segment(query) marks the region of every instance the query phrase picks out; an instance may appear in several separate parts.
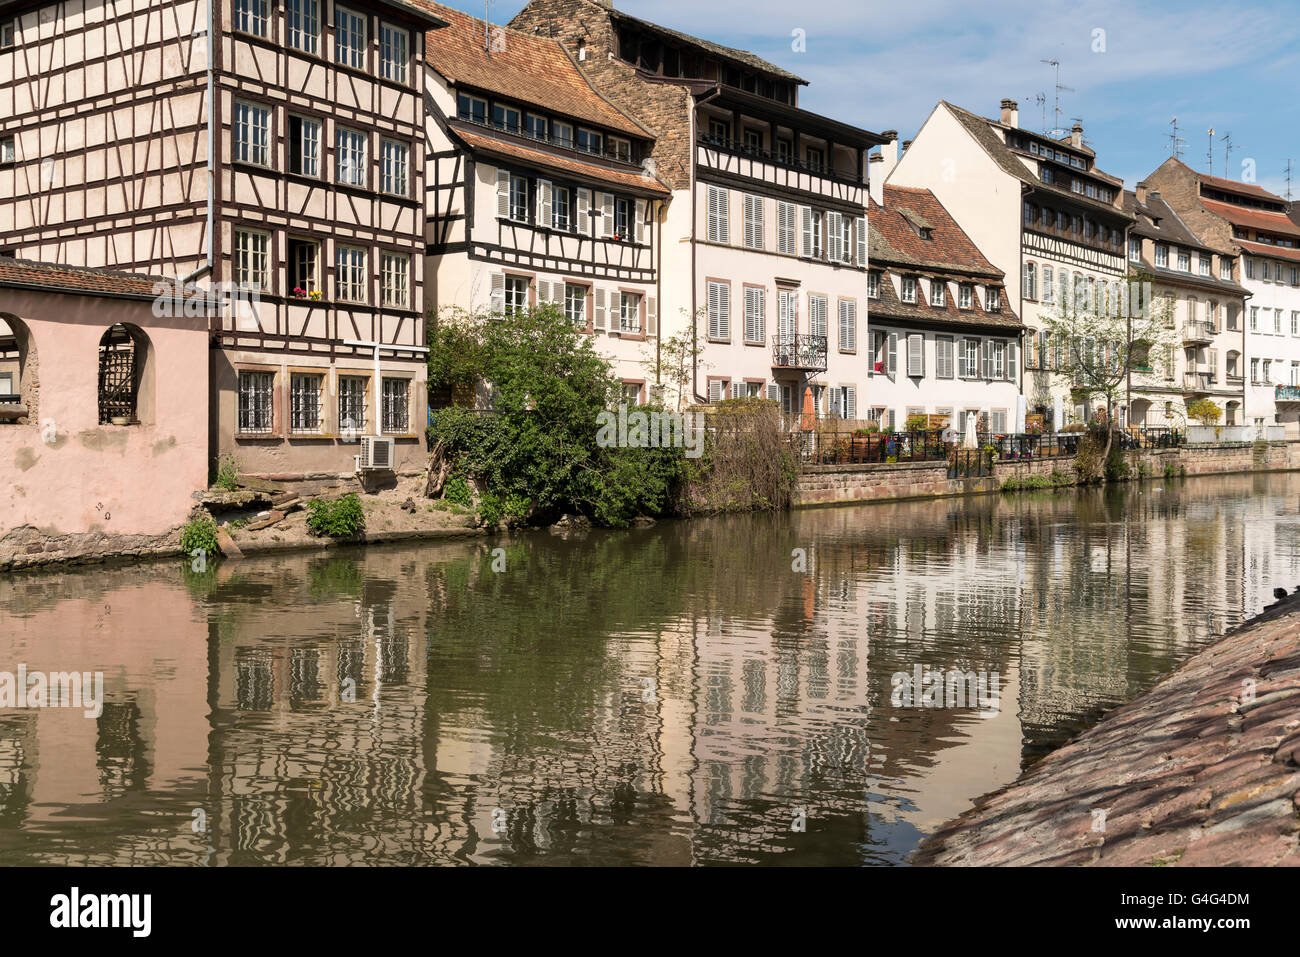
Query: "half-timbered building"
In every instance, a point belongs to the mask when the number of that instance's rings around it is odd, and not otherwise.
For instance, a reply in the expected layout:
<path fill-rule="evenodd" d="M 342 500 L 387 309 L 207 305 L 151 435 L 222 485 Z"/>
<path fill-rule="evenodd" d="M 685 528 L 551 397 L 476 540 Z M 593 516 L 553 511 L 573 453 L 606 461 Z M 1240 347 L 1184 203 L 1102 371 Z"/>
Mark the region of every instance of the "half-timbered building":
<path fill-rule="evenodd" d="M 1021 388 L 1031 414 L 1041 415 L 1048 429 L 1092 417 L 1087 393 L 1075 390 L 1064 343 L 1050 343 L 1046 349 L 1037 348 L 1050 315 L 1059 315 L 1065 303 L 1081 311 L 1119 296 L 1126 277 L 1125 242 L 1133 217 L 1122 208 L 1122 181 L 1097 168 L 1094 152 L 1084 143 L 1082 126 L 1077 124 L 1064 136 L 1037 132 L 1020 126 L 1017 102 L 1003 99 L 999 120 L 988 119 L 941 100 L 893 167 L 884 171 L 889 184 L 930 189 L 992 264 L 1005 273 L 1011 301 L 1028 330 Z"/>
<path fill-rule="evenodd" d="M 698 403 L 753 394 L 773 397 L 805 421 L 821 413 L 857 418 L 856 403 L 867 377 L 860 332 L 865 327 L 867 151 L 883 137 L 798 107 L 799 77 L 756 56 L 632 17 L 613 8 L 609 0 L 531 0 L 511 22 L 512 27 L 561 41 L 596 89 L 653 133 L 655 172 L 673 193 L 664 218 L 661 313 L 664 336 L 685 335 L 702 347 L 687 390 Z"/>
<path fill-rule="evenodd" d="M 655 386 L 660 292 L 660 220 L 669 191 L 653 176 L 650 132 L 594 90 L 569 52 L 554 39 L 492 25 L 441 5 L 421 3 L 451 24 L 426 36 L 429 154 L 426 184 L 428 225 L 427 290 L 440 309 L 499 315 L 536 305 L 554 304 L 595 340 L 597 350 L 612 362 L 630 401 L 649 401 Z"/>
<path fill-rule="evenodd" d="M 0 8 L 0 94 L 0 253 L 49 262 L 151 272 L 202 285 L 244 288 L 253 308 L 212 319 L 210 455 L 233 454 L 246 474 L 351 473 L 361 434 L 392 436 L 398 470 L 422 465 L 426 369 L 424 346 L 424 35 L 445 22 L 407 0 L 223 0 L 168 3 L 15 0 Z"/>

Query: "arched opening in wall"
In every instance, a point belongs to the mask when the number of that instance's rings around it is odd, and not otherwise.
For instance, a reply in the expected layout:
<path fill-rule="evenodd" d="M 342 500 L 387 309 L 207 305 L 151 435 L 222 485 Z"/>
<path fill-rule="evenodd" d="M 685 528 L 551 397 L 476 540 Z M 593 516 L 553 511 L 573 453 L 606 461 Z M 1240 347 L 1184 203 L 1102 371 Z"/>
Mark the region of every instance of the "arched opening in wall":
<path fill-rule="evenodd" d="M 26 324 L 16 316 L 0 312 L 0 425 L 18 423 L 36 423 L 38 413 L 39 383 L 37 371 L 38 366 L 34 341 Z"/>
<path fill-rule="evenodd" d="M 151 424 L 154 416 L 153 368 L 154 356 L 148 336 L 139 327 L 129 324 L 118 323 L 109 328 L 101 338 L 99 345 L 98 384 L 98 424 L 126 425 Z"/>
<path fill-rule="evenodd" d="M 1131 425 L 1141 428 L 1147 427 L 1149 423 L 1148 419 L 1152 404 L 1150 400 L 1138 398 L 1133 400 L 1131 408 L 1131 414 L 1130 421 Z"/>
<path fill-rule="evenodd" d="M 1225 412 L 1224 424 L 1230 426 L 1241 425 L 1241 403 L 1235 400 L 1231 400 L 1226 403 Z"/>

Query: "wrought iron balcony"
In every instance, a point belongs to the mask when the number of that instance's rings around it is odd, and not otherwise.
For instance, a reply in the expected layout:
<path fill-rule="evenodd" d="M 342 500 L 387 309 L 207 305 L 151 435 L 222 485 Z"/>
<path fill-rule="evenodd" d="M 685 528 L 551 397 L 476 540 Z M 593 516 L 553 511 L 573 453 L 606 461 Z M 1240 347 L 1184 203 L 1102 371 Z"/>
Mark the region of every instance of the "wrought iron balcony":
<path fill-rule="evenodd" d="M 1216 333 L 1216 329 L 1212 323 L 1202 320 L 1184 322 L 1183 337 L 1183 342 L 1210 342 Z"/>
<path fill-rule="evenodd" d="M 825 371 L 827 367 L 827 336 L 792 333 L 785 333 L 772 336 L 773 356 L 772 367 L 809 371 Z"/>
<path fill-rule="evenodd" d="M 1277 385 L 1275 388 L 1275 402 L 1300 402 L 1300 386 L 1292 385 Z"/>

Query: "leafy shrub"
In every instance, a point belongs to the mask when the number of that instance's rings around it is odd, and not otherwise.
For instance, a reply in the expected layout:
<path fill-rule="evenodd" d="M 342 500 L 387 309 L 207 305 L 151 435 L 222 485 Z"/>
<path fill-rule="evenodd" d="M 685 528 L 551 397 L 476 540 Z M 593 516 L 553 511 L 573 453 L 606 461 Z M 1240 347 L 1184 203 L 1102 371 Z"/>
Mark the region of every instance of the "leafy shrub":
<path fill-rule="evenodd" d="M 472 495 L 468 483 L 462 475 L 455 475 L 448 480 L 443 490 L 443 499 L 457 505 L 468 507 L 472 505 Z"/>
<path fill-rule="evenodd" d="M 347 494 L 332 503 L 318 498 L 310 500 L 307 504 L 307 526 L 312 535 L 339 538 L 354 537 L 363 531 L 365 522 L 363 509 L 358 494 L 354 492 Z"/>
<path fill-rule="evenodd" d="M 234 491 L 238 486 L 239 470 L 237 460 L 233 454 L 228 453 L 218 458 L 216 475 L 214 485 L 226 491 Z"/>
<path fill-rule="evenodd" d="M 192 519 L 186 523 L 181 532 L 180 545 L 186 556 L 191 556 L 196 549 L 202 549 L 206 557 L 211 558 L 219 554 L 216 523 L 211 517 L 203 516 Z"/>
<path fill-rule="evenodd" d="M 1164 465 L 1163 472 L 1164 478 L 1171 479 L 1177 476 L 1177 467 L 1172 462 L 1168 462 Z"/>
<path fill-rule="evenodd" d="M 1065 433 L 1082 433 L 1087 431 L 1088 427 L 1082 423 L 1070 423 L 1061 428 L 1059 431 Z"/>
<path fill-rule="evenodd" d="M 905 421 L 905 430 L 909 432 L 916 432 L 926 430 L 929 420 L 927 415 L 921 414 L 914 414 L 907 417 Z"/>
<path fill-rule="evenodd" d="M 1022 478 L 1012 477 L 1004 481 L 1002 488 L 1002 492 L 1012 492 L 1052 488 L 1054 483 L 1046 476 L 1036 474 L 1032 474 Z"/>

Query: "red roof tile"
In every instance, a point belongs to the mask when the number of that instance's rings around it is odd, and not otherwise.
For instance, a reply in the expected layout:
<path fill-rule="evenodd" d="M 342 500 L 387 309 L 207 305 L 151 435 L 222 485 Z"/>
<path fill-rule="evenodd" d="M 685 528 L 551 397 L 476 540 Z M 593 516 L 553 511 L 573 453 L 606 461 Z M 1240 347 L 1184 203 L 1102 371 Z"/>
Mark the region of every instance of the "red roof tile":
<path fill-rule="evenodd" d="M 1005 275 L 988 261 L 933 193 L 926 189 L 885 185 L 884 190 L 885 206 L 870 202 L 868 217 L 872 238 L 869 254 L 870 260 L 921 266 L 985 275 L 1000 282 Z M 931 239 L 921 239 L 913 223 L 929 227 Z"/>
<path fill-rule="evenodd" d="M 668 195 L 670 191 L 657 180 L 646 175 L 610 169 L 546 151 L 508 142 L 457 124 L 454 132 L 472 149 L 527 162 L 576 176 L 639 191 Z"/>
<path fill-rule="evenodd" d="M 1245 252 L 1260 256 L 1265 256 L 1290 260 L 1300 262 L 1300 249 L 1284 247 L 1238 239 L 1234 241 L 1241 246 Z"/>
<path fill-rule="evenodd" d="M 1280 203 L 1285 201 L 1282 198 L 1254 184 L 1249 184 L 1210 175 L 1193 170 L 1202 183 L 1226 192 L 1232 192 L 1272 200 Z"/>
<path fill-rule="evenodd" d="M 1293 223 L 1285 213 L 1254 209 L 1221 202 L 1201 197 L 1201 201 L 1206 209 L 1221 216 L 1234 225 L 1248 227 L 1289 236 L 1300 237 L 1300 227 Z"/>
<path fill-rule="evenodd" d="M 643 139 L 653 138 L 651 134 L 595 91 L 572 58 L 556 40 L 490 24 L 459 11 L 428 0 L 410 0 L 451 23 L 447 28 L 429 30 L 426 34 L 426 59 L 430 66 L 451 83 L 483 90 Z M 485 48 L 490 35 L 495 49 L 490 54 Z"/>
<path fill-rule="evenodd" d="M 155 286 L 160 283 L 172 284 L 172 280 L 143 274 L 71 267 L 24 260 L 0 258 L 0 286 L 35 286 L 58 292 L 121 295 L 153 299 L 156 294 Z"/>

